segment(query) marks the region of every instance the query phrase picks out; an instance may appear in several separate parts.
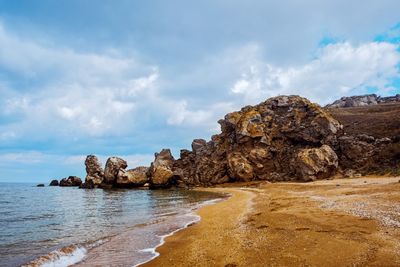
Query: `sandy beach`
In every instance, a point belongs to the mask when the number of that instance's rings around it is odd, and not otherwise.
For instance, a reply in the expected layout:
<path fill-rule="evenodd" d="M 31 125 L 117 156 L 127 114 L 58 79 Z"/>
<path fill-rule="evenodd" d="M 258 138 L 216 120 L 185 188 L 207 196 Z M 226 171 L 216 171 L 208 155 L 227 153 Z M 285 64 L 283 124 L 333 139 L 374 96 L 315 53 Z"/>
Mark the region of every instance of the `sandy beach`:
<path fill-rule="evenodd" d="M 362 177 L 355 179 L 340 179 L 319 181 L 311 183 L 266 183 L 236 184 L 219 188 L 205 189 L 232 194 L 230 198 L 222 202 L 201 208 L 198 213 L 201 217 L 201 221 L 167 238 L 166 243 L 156 250 L 162 255 L 142 266 L 308 266 L 400 266 L 400 186 L 399 177 Z"/>

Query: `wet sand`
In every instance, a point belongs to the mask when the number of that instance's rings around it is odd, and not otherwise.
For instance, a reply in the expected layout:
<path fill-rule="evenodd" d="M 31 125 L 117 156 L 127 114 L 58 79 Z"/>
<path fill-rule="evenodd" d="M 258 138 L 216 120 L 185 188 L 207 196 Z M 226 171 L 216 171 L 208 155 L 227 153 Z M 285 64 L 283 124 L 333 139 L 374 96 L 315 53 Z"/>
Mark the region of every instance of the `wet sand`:
<path fill-rule="evenodd" d="M 301 184 L 297 183 L 269 183 L 235 184 L 233 188 L 228 187 L 211 189 L 217 191 L 230 193 L 232 197 L 225 201 L 199 209 L 198 214 L 202 217 L 200 222 L 167 238 L 165 244 L 156 250 L 162 255 L 142 266 L 316 266 L 400 266 L 400 178 L 389 177 L 383 178 L 363 177 L 355 179 L 340 179 Z"/>

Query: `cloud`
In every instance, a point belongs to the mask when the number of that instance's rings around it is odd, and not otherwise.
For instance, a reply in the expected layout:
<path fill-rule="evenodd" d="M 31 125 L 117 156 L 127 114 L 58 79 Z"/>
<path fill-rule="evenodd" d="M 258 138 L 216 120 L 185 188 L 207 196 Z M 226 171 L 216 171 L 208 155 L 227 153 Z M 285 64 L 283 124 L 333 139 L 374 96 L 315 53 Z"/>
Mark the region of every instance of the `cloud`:
<path fill-rule="evenodd" d="M 131 57 L 120 56 L 117 52 L 100 54 L 79 52 L 68 48 L 47 46 L 33 40 L 22 38 L 10 33 L 0 23 L 0 68 L 7 70 L 14 79 L 24 80 L 34 86 L 26 88 L 17 87 L 13 81 L 5 81 L 6 87 L 8 82 L 7 97 L 2 99 L 3 107 L 0 111 L 3 117 L 22 117 L 19 124 L 12 125 L 21 135 L 32 134 L 31 129 L 35 127 L 37 133 L 42 134 L 45 130 L 47 134 L 58 135 L 68 135 L 73 134 L 79 136 L 85 135 L 94 136 L 116 133 L 129 129 L 125 123 L 134 120 L 136 113 L 136 107 L 141 105 L 141 101 L 145 98 L 151 96 L 156 89 L 156 84 L 159 76 L 157 67 L 141 63 Z"/>
<path fill-rule="evenodd" d="M 242 73 L 240 78 L 234 82 L 230 89 L 233 94 L 243 96 L 248 103 L 254 103 L 279 94 L 298 94 L 309 98 L 321 104 L 325 104 L 344 95 L 350 95 L 366 93 L 371 88 L 382 94 L 394 93 L 390 80 L 400 77 L 400 72 L 398 66 L 400 62 L 400 55 L 397 45 L 385 42 L 369 42 L 354 46 L 347 42 L 330 44 L 320 49 L 313 60 L 303 65 L 283 67 L 270 64 L 261 60 L 250 61 L 246 70 Z"/>

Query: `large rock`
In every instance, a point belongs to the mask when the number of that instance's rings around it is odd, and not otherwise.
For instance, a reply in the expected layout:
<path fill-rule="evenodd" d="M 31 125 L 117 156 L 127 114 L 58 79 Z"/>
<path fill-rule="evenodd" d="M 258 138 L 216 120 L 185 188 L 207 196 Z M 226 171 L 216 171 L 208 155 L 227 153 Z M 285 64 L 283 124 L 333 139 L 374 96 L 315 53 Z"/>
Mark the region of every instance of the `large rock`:
<path fill-rule="evenodd" d="M 64 178 L 60 180 L 59 186 L 65 187 L 70 186 L 81 186 L 82 184 L 82 179 L 76 176 L 69 176 L 68 178 Z"/>
<path fill-rule="evenodd" d="M 173 169 L 174 159 L 169 149 L 164 149 L 159 153 L 155 153 L 155 160 L 151 165 L 148 171 L 149 180 L 151 188 L 165 188 L 169 187 L 173 184 L 173 180 L 174 174 Z"/>
<path fill-rule="evenodd" d="M 81 186 L 84 188 L 94 188 L 98 187 L 103 183 L 104 177 L 104 173 L 103 169 L 99 160 L 96 156 L 92 155 L 88 155 L 86 158 L 85 162 L 86 170 L 87 176 L 86 174 L 85 183 Z"/>
<path fill-rule="evenodd" d="M 124 160 L 120 158 L 116 157 L 111 157 L 107 160 L 104 173 L 104 181 L 103 179 L 104 184 L 112 185 L 116 183 L 117 178 L 120 171 L 125 170 L 127 166 L 127 162 Z"/>
<path fill-rule="evenodd" d="M 59 181 L 55 179 L 51 181 L 49 185 L 50 186 L 59 186 Z"/>
<path fill-rule="evenodd" d="M 297 175 L 301 181 L 312 181 L 318 179 L 322 179 L 327 178 L 335 174 L 336 170 L 338 166 L 338 158 L 335 152 L 328 145 L 324 145 L 319 148 L 315 148 L 303 149 L 298 152 L 297 156 L 294 160 L 294 165 L 296 169 Z"/>
<path fill-rule="evenodd" d="M 140 187 L 145 185 L 148 181 L 147 173 L 149 168 L 141 166 L 133 169 L 127 170 L 120 170 L 117 177 L 116 184 L 117 187 L 129 188 L 132 187 Z"/>
<path fill-rule="evenodd" d="M 341 135 L 342 125 L 319 106 L 299 96 L 280 96 L 269 99 L 255 106 L 247 106 L 238 111 L 227 114 L 224 119 L 220 120 L 221 133 L 213 136 L 210 142 L 194 140 L 192 147 L 193 151 L 182 150 L 180 159 L 174 161 L 173 172 L 177 180 L 188 185 L 209 185 L 233 181 L 267 180 L 274 181 L 280 181 L 302 179 L 296 175 L 296 168 L 291 164 L 297 156 L 298 152 L 303 149 L 321 148 L 322 144 L 337 148 L 337 136 Z"/>

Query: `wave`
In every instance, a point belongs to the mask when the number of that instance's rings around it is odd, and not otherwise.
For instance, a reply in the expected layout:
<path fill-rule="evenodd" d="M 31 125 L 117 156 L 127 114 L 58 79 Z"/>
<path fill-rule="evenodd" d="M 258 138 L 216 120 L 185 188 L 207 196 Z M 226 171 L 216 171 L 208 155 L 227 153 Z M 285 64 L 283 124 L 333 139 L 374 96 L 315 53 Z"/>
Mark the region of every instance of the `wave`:
<path fill-rule="evenodd" d="M 87 249 L 83 247 L 75 245 L 71 245 L 49 253 L 49 254 L 42 256 L 28 263 L 21 266 L 22 267 L 63 267 L 72 265 L 79 262 L 83 260 L 87 252 Z"/>
<path fill-rule="evenodd" d="M 126 231 L 122 233 L 106 237 L 89 243 L 69 246 L 54 251 L 46 255 L 40 257 L 22 266 L 27 267 L 57 267 L 74 265 L 79 266 L 103 265 L 109 262 L 109 257 L 104 258 L 101 256 L 108 255 L 109 249 L 123 251 L 129 247 L 130 252 L 128 250 L 124 253 L 116 255 L 112 259 L 117 263 L 124 266 L 138 266 L 143 264 L 152 260 L 160 255 L 156 250 L 165 243 L 165 239 L 179 231 L 199 222 L 202 218 L 193 212 L 199 208 L 216 203 L 225 199 L 226 196 L 219 198 L 203 201 L 187 209 L 182 210 L 179 212 L 167 212 L 158 214 L 157 218 L 149 222 L 132 226 L 127 226 Z"/>

